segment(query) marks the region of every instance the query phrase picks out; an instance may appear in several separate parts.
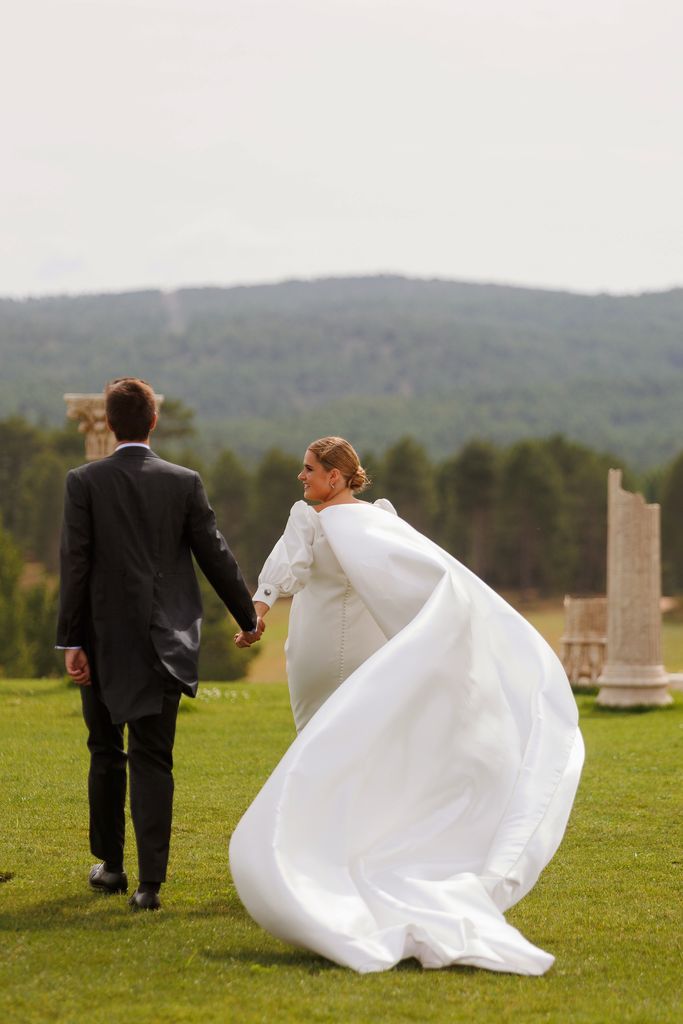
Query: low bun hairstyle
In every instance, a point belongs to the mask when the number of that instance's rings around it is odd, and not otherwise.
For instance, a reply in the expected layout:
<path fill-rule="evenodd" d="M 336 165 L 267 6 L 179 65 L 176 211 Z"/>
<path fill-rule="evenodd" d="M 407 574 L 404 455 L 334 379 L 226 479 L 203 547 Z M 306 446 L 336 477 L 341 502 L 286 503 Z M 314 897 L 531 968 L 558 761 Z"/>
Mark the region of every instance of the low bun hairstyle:
<path fill-rule="evenodd" d="M 343 438 L 335 436 L 328 436 L 319 439 L 308 445 L 308 449 L 313 453 L 328 472 L 336 467 L 353 493 L 360 493 L 368 487 L 372 482 L 361 464 L 357 453 L 351 444 Z"/>

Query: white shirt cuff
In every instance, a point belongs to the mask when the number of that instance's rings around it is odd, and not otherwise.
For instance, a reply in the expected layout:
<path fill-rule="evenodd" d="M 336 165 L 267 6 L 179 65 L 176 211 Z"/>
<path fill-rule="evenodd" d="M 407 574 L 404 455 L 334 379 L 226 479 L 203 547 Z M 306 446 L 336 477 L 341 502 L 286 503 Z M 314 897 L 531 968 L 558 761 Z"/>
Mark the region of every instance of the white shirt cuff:
<path fill-rule="evenodd" d="M 67 647 L 59 645 L 55 645 L 55 649 L 62 650 L 79 650 L 83 648 L 80 645 L 76 646 Z"/>
<path fill-rule="evenodd" d="M 252 597 L 252 601 L 265 603 L 270 609 L 279 598 L 279 590 L 277 586 L 272 583 L 265 582 L 260 584 L 256 592 Z"/>

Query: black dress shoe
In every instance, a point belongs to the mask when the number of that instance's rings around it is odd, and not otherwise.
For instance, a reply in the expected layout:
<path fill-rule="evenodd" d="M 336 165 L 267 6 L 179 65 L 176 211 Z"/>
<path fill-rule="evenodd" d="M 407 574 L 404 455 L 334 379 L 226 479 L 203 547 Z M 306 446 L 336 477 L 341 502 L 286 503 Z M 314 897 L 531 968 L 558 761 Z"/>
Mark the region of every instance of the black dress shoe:
<path fill-rule="evenodd" d="M 89 874 L 89 883 L 92 889 L 110 894 L 125 893 L 128 891 L 128 880 L 125 872 L 111 872 L 106 869 L 105 864 L 101 863 L 93 866 Z"/>
<path fill-rule="evenodd" d="M 159 910 L 161 906 L 161 901 L 157 892 L 141 891 L 137 889 L 128 901 L 130 906 L 134 910 Z"/>

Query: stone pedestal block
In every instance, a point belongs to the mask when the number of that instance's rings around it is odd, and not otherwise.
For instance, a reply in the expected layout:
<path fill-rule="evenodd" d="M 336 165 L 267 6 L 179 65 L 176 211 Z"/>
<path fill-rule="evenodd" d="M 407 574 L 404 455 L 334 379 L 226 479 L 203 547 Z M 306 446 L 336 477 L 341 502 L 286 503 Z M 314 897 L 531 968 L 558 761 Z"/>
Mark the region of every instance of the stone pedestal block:
<path fill-rule="evenodd" d="M 564 600 L 565 620 L 564 632 L 561 641 L 561 658 L 563 666 L 572 685 L 576 689 L 594 687 L 603 670 L 605 659 L 607 624 L 607 597 L 578 598 L 566 596 Z"/>

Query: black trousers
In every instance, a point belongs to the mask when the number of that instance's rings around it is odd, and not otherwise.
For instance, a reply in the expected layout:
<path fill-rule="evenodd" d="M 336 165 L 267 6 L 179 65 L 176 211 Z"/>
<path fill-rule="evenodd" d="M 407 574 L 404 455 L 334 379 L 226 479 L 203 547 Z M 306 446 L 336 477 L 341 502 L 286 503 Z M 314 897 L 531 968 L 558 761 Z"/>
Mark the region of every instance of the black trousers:
<path fill-rule="evenodd" d="M 161 712 L 128 721 L 128 752 L 124 748 L 124 725 L 113 723 L 108 710 L 93 687 L 81 687 L 83 714 L 87 726 L 90 763 L 88 782 L 91 853 L 111 866 L 123 864 L 125 832 L 126 768 L 127 763 L 130 780 L 130 805 L 138 852 L 139 880 L 165 882 L 169 851 L 174 787 L 172 755 L 180 694 L 169 691 L 165 693 Z"/>

